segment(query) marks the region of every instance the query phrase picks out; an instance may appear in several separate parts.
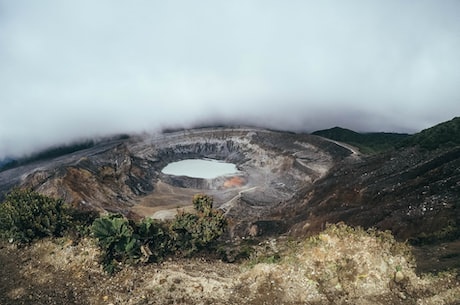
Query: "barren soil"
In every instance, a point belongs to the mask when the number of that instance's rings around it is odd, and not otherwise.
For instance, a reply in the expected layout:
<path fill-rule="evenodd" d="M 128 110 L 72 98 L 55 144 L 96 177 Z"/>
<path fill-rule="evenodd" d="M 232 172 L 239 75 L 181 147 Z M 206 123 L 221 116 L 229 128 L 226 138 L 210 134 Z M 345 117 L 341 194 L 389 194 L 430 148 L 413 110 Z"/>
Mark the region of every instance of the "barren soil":
<path fill-rule="evenodd" d="M 112 276 L 105 274 L 98 263 L 99 252 L 91 240 L 85 239 L 76 244 L 67 239 L 45 240 L 24 248 L 18 248 L 9 244 L 2 244 L 0 250 L 0 260 L 2 267 L 0 278 L 0 305 L 31 304 L 121 304 L 126 305 L 161 304 L 343 304 L 374 305 L 379 304 L 458 305 L 460 298 L 460 279 L 456 273 L 446 273 L 435 276 L 430 274 L 418 275 L 414 272 L 413 261 L 408 247 L 396 241 L 389 234 L 376 232 L 370 233 L 344 226 L 332 226 L 319 235 L 303 240 L 294 240 L 285 238 L 273 239 L 259 244 L 252 258 L 237 264 L 228 264 L 215 259 L 191 259 L 169 260 L 160 264 L 125 266 L 122 271 Z"/>

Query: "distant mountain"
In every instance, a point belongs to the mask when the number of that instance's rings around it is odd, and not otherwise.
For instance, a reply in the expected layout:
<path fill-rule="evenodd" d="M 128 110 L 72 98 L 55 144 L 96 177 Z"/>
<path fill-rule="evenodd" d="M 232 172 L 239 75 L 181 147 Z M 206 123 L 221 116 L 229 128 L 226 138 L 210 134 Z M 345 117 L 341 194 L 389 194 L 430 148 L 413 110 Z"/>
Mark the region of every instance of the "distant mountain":
<path fill-rule="evenodd" d="M 101 142 L 108 142 L 113 140 L 117 140 L 126 139 L 130 137 L 127 135 L 118 135 L 120 136 L 109 137 L 97 140 L 90 139 L 69 144 L 51 147 L 42 151 L 40 151 L 29 156 L 16 159 L 7 158 L 0 161 L 0 172 L 19 166 L 26 165 L 38 161 L 50 160 L 58 157 L 63 156 L 86 149 L 93 147 Z"/>
<path fill-rule="evenodd" d="M 454 147 L 460 145 L 460 117 L 456 117 L 451 120 L 441 123 L 430 128 L 424 130 L 407 138 L 401 143 L 403 147 L 418 146 L 424 149 L 431 150 L 442 148 L 449 148 Z"/>
<path fill-rule="evenodd" d="M 359 148 L 363 154 L 373 154 L 390 150 L 396 148 L 419 147 L 426 150 L 432 150 L 440 148 L 451 148 L 460 145 L 460 117 L 456 117 L 451 120 L 439 124 L 412 135 L 401 133 L 387 133 L 383 132 L 365 133 L 359 133 L 345 128 L 337 127 L 313 132 L 312 134 L 334 140 L 350 144 Z"/>
<path fill-rule="evenodd" d="M 5 167 L 12 163 L 13 162 L 15 162 L 15 160 L 11 158 L 8 158 L 7 156 L 7 158 L 0 160 L 0 170 Z"/>
<path fill-rule="evenodd" d="M 401 133 L 388 133 L 382 132 L 364 133 L 360 133 L 347 129 L 339 127 L 335 127 L 329 129 L 321 130 L 311 133 L 315 135 L 350 144 L 359 148 L 362 153 L 369 154 L 373 154 L 389 150 L 400 144 L 404 140 L 410 137 L 410 135 Z"/>
<path fill-rule="evenodd" d="M 52 147 L 48 149 L 39 152 L 26 157 L 15 159 L 5 159 L 4 161 L 0 161 L 0 171 L 6 170 L 12 168 L 22 165 L 28 164 L 40 160 L 46 160 L 61 156 L 84 149 L 94 146 L 94 141 L 88 139 L 88 141 L 67 145 Z"/>

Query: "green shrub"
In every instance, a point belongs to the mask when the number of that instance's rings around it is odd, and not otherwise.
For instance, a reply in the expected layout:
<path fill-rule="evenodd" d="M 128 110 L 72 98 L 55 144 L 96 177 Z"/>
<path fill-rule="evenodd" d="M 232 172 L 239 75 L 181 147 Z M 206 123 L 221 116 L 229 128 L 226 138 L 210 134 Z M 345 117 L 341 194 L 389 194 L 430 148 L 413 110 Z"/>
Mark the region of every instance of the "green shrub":
<path fill-rule="evenodd" d="M 199 218 L 197 215 L 189 213 L 179 213 L 175 218 L 171 224 L 170 228 L 172 232 L 174 240 L 175 248 L 180 251 L 187 255 L 189 255 L 199 250 L 197 245 L 198 235 L 200 235 Z"/>
<path fill-rule="evenodd" d="M 227 221 L 222 213 L 212 208 L 213 198 L 206 195 L 196 195 L 193 200 L 193 204 L 197 212 L 196 214 L 188 213 L 179 213 L 175 218 L 171 225 L 171 230 L 175 240 L 175 247 L 186 255 L 189 255 L 212 245 L 224 232 L 227 225 Z"/>
<path fill-rule="evenodd" d="M 99 245 L 103 251 L 103 261 L 104 269 L 110 273 L 114 272 L 118 262 L 123 262 L 127 260 L 132 260 L 139 256 L 139 244 L 138 240 L 134 235 L 133 229 L 129 224 L 128 220 L 121 215 L 116 214 L 102 217 L 95 220 L 92 225 L 91 230 L 93 234 L 98 240 Z"/>
<path fill-rule="evenodd" d="M 91 228 L 93 221 L 99 217 L 99 212 L 92 210 L 82 210 L 71 208 L 70 207 L 68 211 L 71 219 L 71 224 L 68 230 L 69 231 L 69 235 L 74 241 L 78 240 L 83 236 L 89 236 L 91 233 Z"/>
<path fill-rule="evenodd" d="M 204 213 L 207 211 L 211 210 L 213 206 L 213 198 L 210 196 L 203 194 L 196 194 L 193 198 L 192 203 L 194 207 L 195 210 L 200 213 Z"/>
<path fill-rule="evenodd" d="M 166 255 L 172 251 L 172 246 L 171 237 L 168 228 L 162 223 L 156 221 L 150 218 L 145 218 L 135 226 L 135 234 L 140 243 L 141 250 L 143 257 L 144 261 L 158 262 L 162 260 Z"/>
<path fill-rule="evenodd" d="M 61 199 L 56 199 L 45 196 L 30 190 L 13 189 L 6 197 L 4 201 L 0 206 L 0 231 L 2 236 L 19 243 L 29 243 L 35 239 L 50 236 L 61 236 L 69 226 L 71 222 L 71 218 L 66 207 Z"/>
<path fill-rule="evenodd" d="M 105 270 L 111 273 L 117 270 L 118 262 L 133 262 L 137 261 L 146 262 L 158 262 L 171 253 L 178 251 L 185 255 L 189 255 L 212 245 L 224 232 L 227 222 L 222 213 L 212 208 L 212 198 L 205 195 L 196 195 L 193 202 L 198 213 L 179 213 L 171 223 L 160 222 L 147 218 L 138 223 L 130 222 L 121 215 L 110 215 L 98 218 L 92 223 L 91 230 L 93 236 L 97 238 L 99 245 L 103 251 L 103 257 L 102 262 Z"/>

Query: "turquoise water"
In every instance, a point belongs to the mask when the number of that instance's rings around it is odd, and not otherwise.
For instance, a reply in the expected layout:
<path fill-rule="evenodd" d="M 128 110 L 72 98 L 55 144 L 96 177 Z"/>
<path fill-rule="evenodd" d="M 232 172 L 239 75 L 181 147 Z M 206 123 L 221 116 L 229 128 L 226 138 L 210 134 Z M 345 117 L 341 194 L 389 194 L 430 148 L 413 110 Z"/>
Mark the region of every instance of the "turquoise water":
<path fill-rule="evenodd" d="M 162 171 L 165 174 L 179 176 L 186 176 L 196 178 L 213 179 L 222 176 L 228 175 L 235 174 L 239 172 L 237 169 L 235 164 L 223 162 L 217 160 L 207 159 L 186 159 L 168 164 Z"/>

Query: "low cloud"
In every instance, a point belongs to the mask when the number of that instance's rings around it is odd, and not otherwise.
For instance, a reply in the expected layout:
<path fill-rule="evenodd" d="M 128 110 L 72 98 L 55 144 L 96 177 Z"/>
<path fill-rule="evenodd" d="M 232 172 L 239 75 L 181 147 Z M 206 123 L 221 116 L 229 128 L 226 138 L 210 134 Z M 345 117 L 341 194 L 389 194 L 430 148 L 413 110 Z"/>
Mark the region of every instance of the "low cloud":
<path fill-rule="evenodd" d="M 153 132 L 170 127 L 187 127 L 209 123 L 243 124 L 298 131 L 312 131 L 337 125 L 360 131 L 388 131 L 415 132 L 460 114 L 460 56 L 460 23 L 458 16 L 460 5 L 458 1 L 213 1 L 54 1 L 0 0 L 0 148 L 0 158 L 25 154 L 50 146 L 86 138 L 122 133 Z"/>

